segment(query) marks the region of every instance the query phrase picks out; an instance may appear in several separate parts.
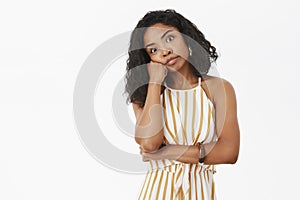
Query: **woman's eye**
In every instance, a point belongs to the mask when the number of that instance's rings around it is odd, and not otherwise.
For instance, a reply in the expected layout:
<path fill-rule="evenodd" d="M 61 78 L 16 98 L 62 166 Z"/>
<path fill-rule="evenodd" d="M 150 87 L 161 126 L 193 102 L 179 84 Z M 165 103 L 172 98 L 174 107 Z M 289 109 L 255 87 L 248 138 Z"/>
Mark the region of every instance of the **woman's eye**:
<path fill-rule="evenodd" d="M 157 50 L 157 48 L 151 48 L 150 51 L 151 54 L 156 52 Z"/>
<path fill-rule="evenodd" d="M 167 37 L 166 41 L 167 43 L 171 42 L 174 38 L 174 36 L 170 36 L 168 37 Z"/>

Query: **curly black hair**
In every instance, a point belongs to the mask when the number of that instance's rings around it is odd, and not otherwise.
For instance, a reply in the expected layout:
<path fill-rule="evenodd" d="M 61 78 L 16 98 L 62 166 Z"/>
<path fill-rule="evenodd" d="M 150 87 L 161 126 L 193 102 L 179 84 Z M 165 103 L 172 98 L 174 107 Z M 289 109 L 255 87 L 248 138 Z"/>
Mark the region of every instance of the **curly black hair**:
<path fill-rule="evenodd" d="M 166 10 L 150 11 L 140 20 L 131 34 L 130 42 L 129 46 L 127 63 L 125 81 L 126 82 L 125 89 L 125 93 L 127 93 L 127 103 L 136 103 L 141 107 L 143 107 L 146 99 L 149 77 L 146 66 L 151 60 L 144 47 L 143 37 L 147 27 L 160 23 L 169 26 L 176 27 L 183 36 L 185 42 L 192 50 L 193 54 L 189 57 L 188 61 L 192 67 L 194 76 L 202 77 L 208 73 L 212 62 L 216 61 L 218 57 L 215 47 L 211 45 L 209 41 L 205 39 L 204 35 L 194 24 L 174 10 L 168 9 Z"/>

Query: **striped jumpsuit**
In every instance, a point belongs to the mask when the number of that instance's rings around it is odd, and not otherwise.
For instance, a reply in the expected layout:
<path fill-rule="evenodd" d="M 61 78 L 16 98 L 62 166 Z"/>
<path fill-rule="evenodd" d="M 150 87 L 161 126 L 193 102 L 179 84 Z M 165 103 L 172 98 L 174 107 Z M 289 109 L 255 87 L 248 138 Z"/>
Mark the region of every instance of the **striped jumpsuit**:
<path fill-rule="evenodd" d="M 199 78 L 199 84 L 193 88 L 185 90 L 177 90 L 170 88 L 166 85 L 162 97 L 162 104 L 164 108 L 164 112 L 163 116 L 164 122 L 164 143 L 171 144 L 194 145 L 198 142 L 208 143 L 216 140 L 215 129 L 215 111 L 212 102 L 209 100 L 201 86 L 201 78 Z M 141 188 L 138 199 L 143 200 L 216 200 L 213 176 L 215 169 L 214 165 L 180 163 L 180 161 L 163 159 L 165 160 L 151 160 L 149 163 L 149 169 Z"/>

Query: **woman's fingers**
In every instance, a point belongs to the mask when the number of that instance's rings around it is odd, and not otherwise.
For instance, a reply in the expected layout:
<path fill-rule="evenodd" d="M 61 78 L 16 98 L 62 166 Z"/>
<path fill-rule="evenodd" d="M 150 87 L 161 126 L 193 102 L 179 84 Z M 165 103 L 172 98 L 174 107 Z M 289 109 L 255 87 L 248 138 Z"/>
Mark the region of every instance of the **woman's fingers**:
<path fill-rule="evenodd" d="M 167 67 L 164 65 L 163 64 L 151 61 L 152 62 L 148 63 L 147 67 L 149 75 L 150 82 L 161 83 L 162 83 L 167 75 L 168 71 Z"/>
<path fill-rule="evenodd" d="M 148 155 L 148 154 L 144 152 L 141 146 L 139 147 L 140 149 L 140 155 L 142 156 L 142 160 L 145 162 L 149 161 L 150 160 L 147 155 Z"/>
<path fill-rule="evenodd" d="M 142 151 L 142 155 L 141 153 L 143 161 L 145 162 L 150 160 L 147 153 L 143 152 Z"/>

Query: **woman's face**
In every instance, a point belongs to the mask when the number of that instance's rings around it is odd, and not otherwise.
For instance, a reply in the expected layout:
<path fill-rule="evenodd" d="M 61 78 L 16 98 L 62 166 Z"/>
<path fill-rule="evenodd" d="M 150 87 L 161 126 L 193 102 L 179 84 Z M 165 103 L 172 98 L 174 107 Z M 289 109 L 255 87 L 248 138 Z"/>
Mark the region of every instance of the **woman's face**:
<path fill-rule="evenodd" d="M 148 27 L 144 35 L 144 46 L 148 54 L 153 62 L 157 62 L 167 66 L 168 69 L 171 70 L 180 71 L 184 67 L 190 66 L 189 65 L 187 60 L 189 56 L 189 51 L 182 35 L 176 27 L 169 26 L 159 23 Z"/>

